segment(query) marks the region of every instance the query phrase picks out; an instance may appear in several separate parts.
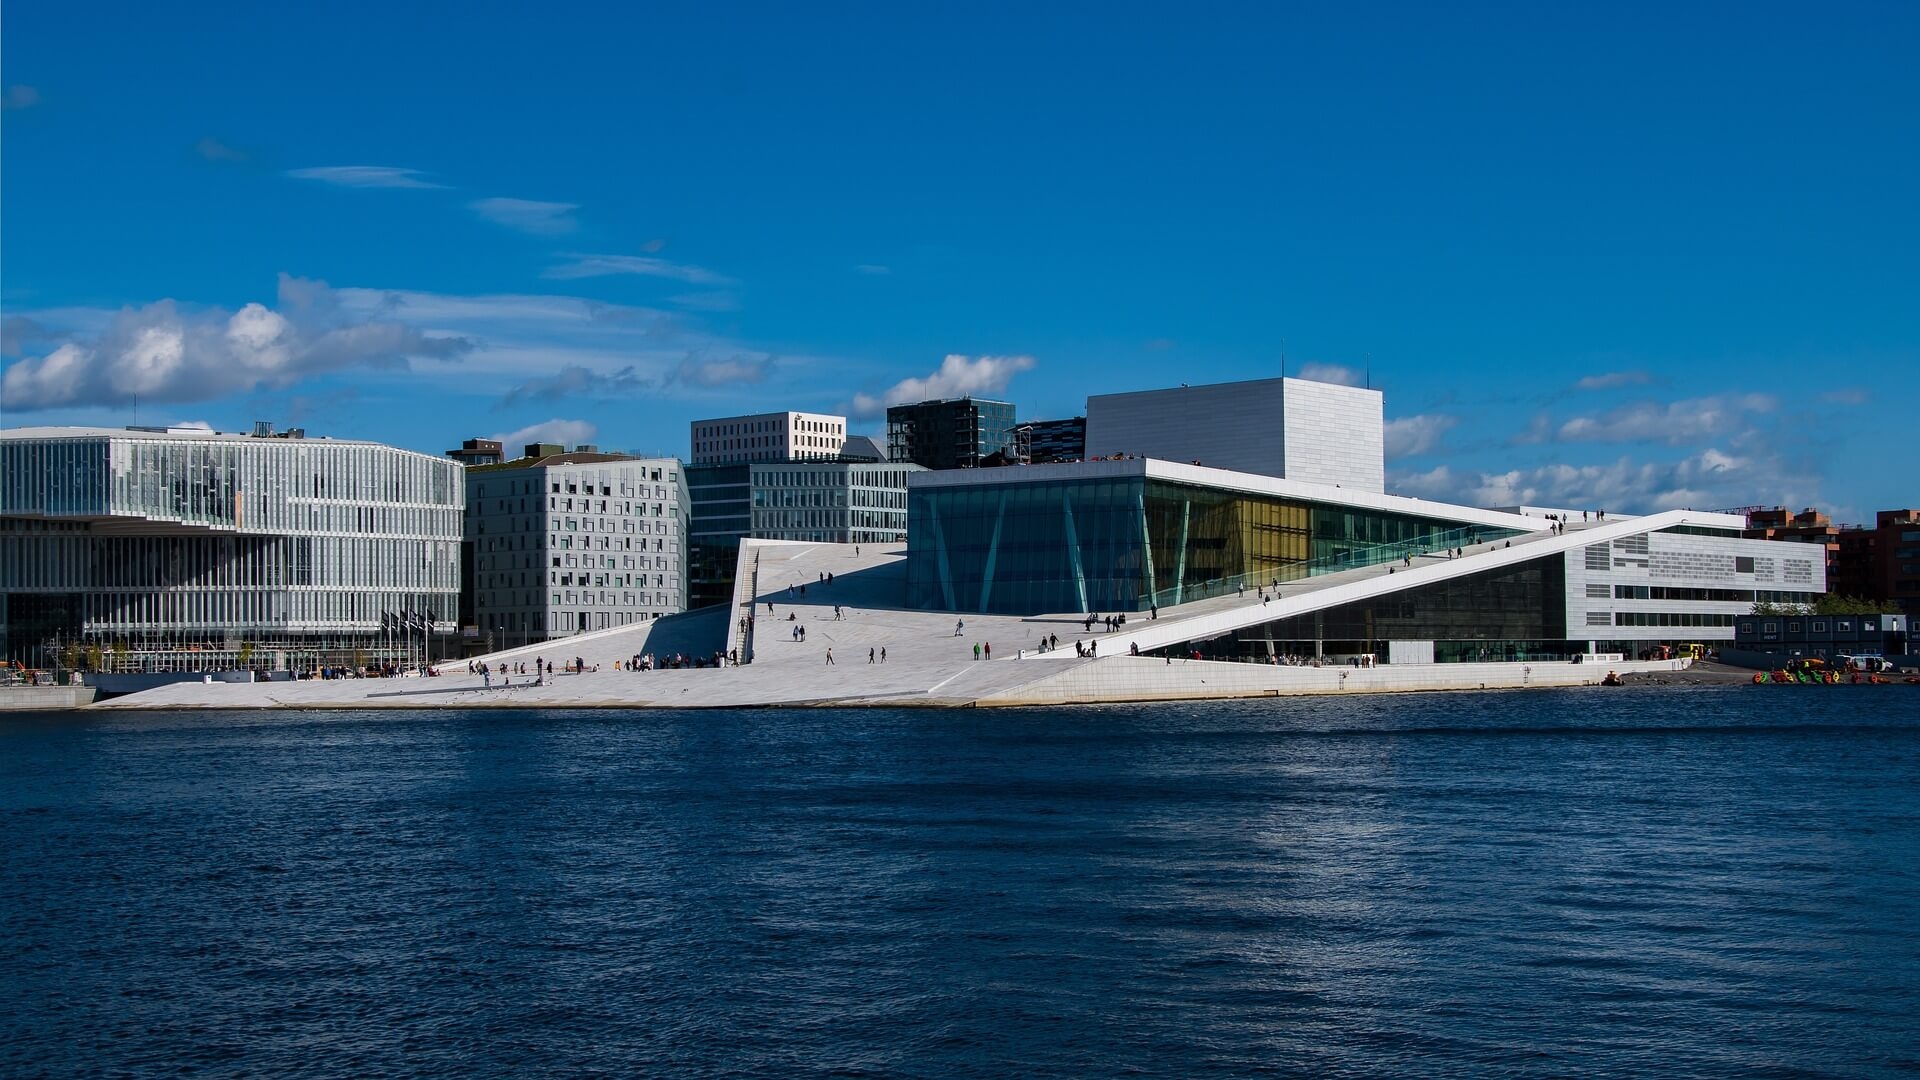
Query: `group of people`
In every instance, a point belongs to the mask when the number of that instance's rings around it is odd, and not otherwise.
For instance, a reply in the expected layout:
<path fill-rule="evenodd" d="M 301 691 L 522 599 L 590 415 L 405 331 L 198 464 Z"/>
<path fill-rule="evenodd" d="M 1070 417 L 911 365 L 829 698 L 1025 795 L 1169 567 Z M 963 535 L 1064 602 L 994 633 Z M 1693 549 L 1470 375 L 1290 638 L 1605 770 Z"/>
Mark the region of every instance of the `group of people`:
<path fill-rule="evenodd" d="M 1118 615 L 1101 616 L 1097 614 L 1089 614 L 1083 621 L 1084 629 L 1090 633 L 1095 622 L 1101 622 L 1107 632 L 1116 632 L 1127 623 L 1126 617 L 1123 613 Z M 1157 617 L 1157 606 L 1154 610 L 1154 617 Z"/>
<path fill-rule="evenodd" d="M 493 677 L 497 674 L 502 678 L 502 686 L 512 686 L 511 678 L 515 675 L 533 675 L 532 680 L 522 685 L 544 685 L 547 677 L 554 672 L 552 662 L 543 662 L 542 658 L 536 657 L 529 673 L 529 664 L 524 661 L 509 662 L 505 661 L 488 662 L 468 660 L 469 674 L 478 674 L 482 677 L 484 686 L 491 688 Z"/>

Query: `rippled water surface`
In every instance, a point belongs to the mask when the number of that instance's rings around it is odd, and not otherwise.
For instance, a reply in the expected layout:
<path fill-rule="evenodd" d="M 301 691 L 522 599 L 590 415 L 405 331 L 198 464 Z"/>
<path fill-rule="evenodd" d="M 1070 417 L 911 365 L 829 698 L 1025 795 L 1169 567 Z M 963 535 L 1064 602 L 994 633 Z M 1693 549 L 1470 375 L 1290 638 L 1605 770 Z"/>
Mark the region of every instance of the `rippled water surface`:
<path fill-rule="evenodd" d="M 1920 1054 L 1920 688 L 1735 687 L 1312 699 L 1058 710 L 0 715 L 0 1074 L 997 1075 L 1914 1075 Z"/>

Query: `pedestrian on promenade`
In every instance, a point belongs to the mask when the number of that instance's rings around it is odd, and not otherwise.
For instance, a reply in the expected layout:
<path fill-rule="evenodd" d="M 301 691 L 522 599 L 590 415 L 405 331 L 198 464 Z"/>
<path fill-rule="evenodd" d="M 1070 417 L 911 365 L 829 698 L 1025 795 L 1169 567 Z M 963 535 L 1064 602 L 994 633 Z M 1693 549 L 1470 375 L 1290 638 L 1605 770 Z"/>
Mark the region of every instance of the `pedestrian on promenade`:
<path fill-rule="evenodd" d="M 483 663 L 480 666 L 485 688 L 491 688 L 491 670 L 489 664 Z"/>
<path fill-rule="evenodd" d="M 976 661 L 980 660 L 981 650 L 980 643 L 974 643 L 973 648 L 973 659 Z"/>
<path fill-rule="evenodd" d="M 962 636 L 964 628 L 964 620 L 957 620 L 953 636 Z"/>
<path fill-rule="evenodd" d="M 876 663 L 876 649 L 870 646 L 869 651 L 869 665 Z"/>
<path fill-rule="evenodd" d="M 880 652 L 880 660 L 883 665 L 886 661 L 887 655 L 887 651 L 885 647 L 881 647 Z"/>
<path fill-rule="evenodd" d="M 989 660 L 991 659 L 991 647 L 990 642 L 984 644 L 984 650 L 985 658 Z"/>
<path fill-rule="evenodd" d="M 1157 620 L 1157 604 L 1150 605 L 1150 620 Z"/>
<path fill-rule="evenodd" d="M 826 650 L 825 655 L 825 664 L 831 666 L 835 663 L 830 645 Z"/>

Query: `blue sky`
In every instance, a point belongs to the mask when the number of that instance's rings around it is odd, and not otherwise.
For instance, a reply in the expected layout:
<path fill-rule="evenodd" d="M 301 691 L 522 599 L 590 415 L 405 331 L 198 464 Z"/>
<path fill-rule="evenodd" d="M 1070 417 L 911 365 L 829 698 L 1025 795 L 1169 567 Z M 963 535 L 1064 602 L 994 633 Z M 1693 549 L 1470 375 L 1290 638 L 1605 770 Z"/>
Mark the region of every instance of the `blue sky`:
<path fill-rule="evenodd" d="M 1077 414 L 1093 393 L 1288 373 L 1366 379 L 1387 392 L 1390 489 L 1437 498 L 1608 506 L 1818 504 L 1848 521 L 1914 502 L 1915 384 L 1920 368 L 1920 5 L 1638 5 L 992 6 L 466 6 L 450 18 L 418 5 L 7 4 L 0 30 L 0 302 L 6 325 L 0 423 L 288 423 L 437 452 L 475 435 L 545 436 L 683 454 L 691 418 L 767 408 L 850 410 L 865 431 L 884 402 L 910 392 L 970 391 L 1009 397 L 1027 418 Z"/>

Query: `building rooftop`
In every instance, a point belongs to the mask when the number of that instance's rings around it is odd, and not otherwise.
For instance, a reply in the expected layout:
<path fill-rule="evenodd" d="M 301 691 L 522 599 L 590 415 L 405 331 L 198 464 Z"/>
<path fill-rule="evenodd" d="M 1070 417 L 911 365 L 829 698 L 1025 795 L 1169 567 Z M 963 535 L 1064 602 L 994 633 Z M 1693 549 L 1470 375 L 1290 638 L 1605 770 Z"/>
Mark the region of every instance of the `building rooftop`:
<path fill-rule="evenodd" d="M 590 451 L 572 451 L 529 457 L 522 457 L 498 463 L 470 466 L 467 471 L 474 473 L 568 465 L 631 461 L 653 461 L 678 460 L 663 458 L 649 458 L 631 454 Z"/>
<path fill-rule="evenodd" d="M 243 432 L 223 432 L 197 427 L 178 427 L 37 426 L 0 429 L 0 440 L 33 440 L 93 438 L 148 439 L 165 439 L 232 442 L 276 442 L 299 441 L 381 446 L 396 449 L 402 449 L 375 440 L 306 435 L 303 429 L 263 435 Z"/>

